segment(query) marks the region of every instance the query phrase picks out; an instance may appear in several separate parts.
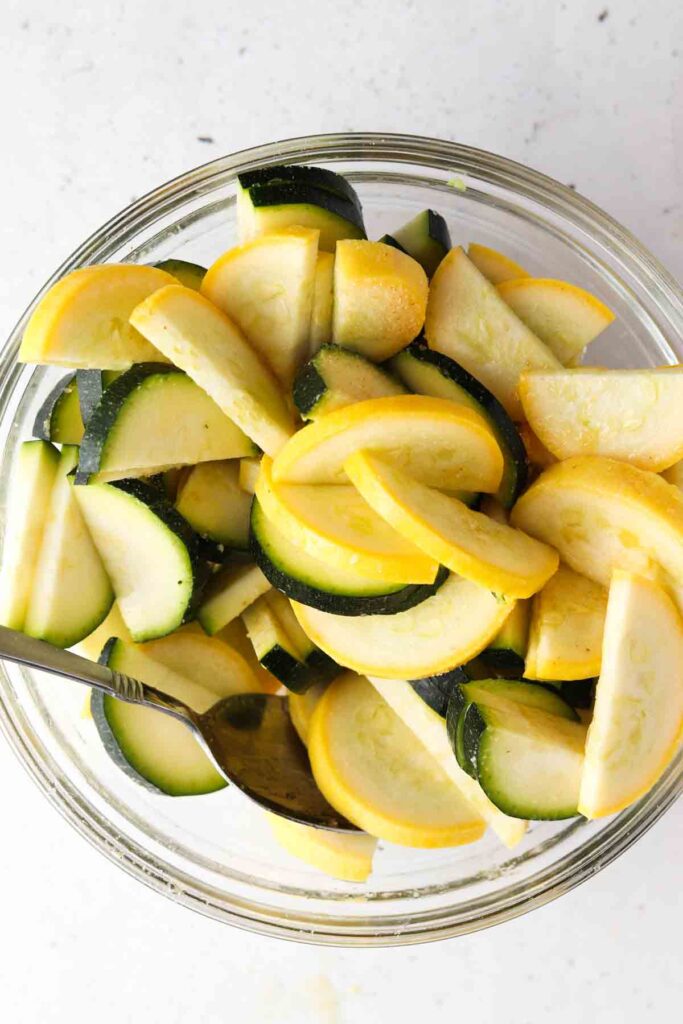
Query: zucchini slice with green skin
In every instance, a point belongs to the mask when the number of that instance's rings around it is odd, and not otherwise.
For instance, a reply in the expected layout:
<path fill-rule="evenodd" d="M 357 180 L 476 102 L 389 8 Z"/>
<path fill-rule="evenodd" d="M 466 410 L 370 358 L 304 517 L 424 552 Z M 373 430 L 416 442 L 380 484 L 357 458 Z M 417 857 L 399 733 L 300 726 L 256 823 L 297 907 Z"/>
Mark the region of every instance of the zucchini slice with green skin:
<path fill-rule="evenodd" d="M 177 509 L 201 537 L 213 542 L 223 549 L 248 550 L 251 497 L 239 487 L 239 462 L 235 460 L 221 460 L 200 463 L 187 472 L 179 487 L 175 503 Z"/>
<path fill-rule="evenodd" d="M 521 678 L 524 674 L 531 605 L 530 600 L 519 600 L 515 607 L 499 632 L 488 647 L 480 655 L 481 659 L 495 672 L 509 678 Z"/>
<path fill-rule="evenodd" d="M 286 630 L 297 650 L 299 659 L 306 665 L 314 678 L 306 684 L 306 688 L 316 682 L 328 682 L 342 671 L 337 663 L 315 645 L 301 627 L 295 615 L 289 600 L 286 596 L 275 589 L 271 589 L 265 596 L 265 600 L 269 603 L 275 614 Z"/>
<path fill-rule="evenodd" d="M 229 566 L 215 574 L 210 581 L 197 615 L 197 619 L 207 634 L 213 635 L 221 630 L 244 612 L 246 608 L 269 590 L 271 585 L 258 566 L 254 565 Z"/>
<path fill-rule="evenodd" d="M 448 713 L 460 711 L 468 702 L 497 704 L 502 699 L 517 704 L 538 709 L 571 721 L 579 721 L 578 715 L 565 699 L 553 688 L 539 683 L 522 680 L 490 679 L 469 679 L 452 687 Z"/>
<path fill-rule="evenodd" d="M 27 610 L 47 519 L 46 513 L 59 467 L 60 454 L 52 444 L 43 440 L 23 442 L 16 454 L 12 468 L 6 507 L 6 517 L 0 577 L 0 624 L 15 630 L 23 630 Z"/>
<path fill-rule="evenodd" d="M 275 181 L 254 184 L 240 192 L 238 199 L 238 230 L 241 242 L 246 242 L 260 235 L 270 233 L 285 226 L 294 225 L 320 229 L 320 245 L 321 250 L 334 252 L 337 241 L 345 238 L 362 239 L 366 237 L 361 210 L 357 204 L 329 190 L 301 181 Z"/>
<path fill-rule="evenodd" d="M 240 188 L 246 190 L 255 185 L 286 183 L 294 182 L 303 185 L 308 185 L 328 191 L 350 202 L 360 211 L 361 207 L 359 198 L 355 190 L 345 177 L 332 171 L 322 168 L 304 165 L 276 165 L 256 169 L 240 173 L 238 179 Z"/>
<path fill-rule="evenodd" d="M 218 407 L 209 396 L 184 373 L 164 364 L 145 363 L 135 365 L 111 383 L 88 420 L 81 445 L 78 472 L 79 483 L 86 482 L 91 475 L 104 474 L 107 480 L 151 475 L 174 466 L 255 454 L 255 445 Z"/>
<path fill-rule="evenodd" d="M 398 243 L 398 247 L 419 262 L 430 279 L 443 258 L 452 247 L 451 236 L 445 219 L 436 211 L 428 209 L 419 213 L 414 218 L 391 234 L 389 244 Z"/>
<path fill-rule="evenodd" d="M 322 346 L 314 357 L 299 372 L 293 384 L 293 400 L 304 420 L 314 420 L 334 410 L 366 399 L 387 397 L 406 393 L 407 389 L 392 377 L 389 372 L 373 363 L 361 354 L 334 344 L 327 344 Z"/>
<path fill-rule="evenodd" d="M 319 680 L 301 658 L 299 649 L 277 614 L 267 595 L 263 595 L 244 610 L 242 617 L 259 663 L 269 672 L 293 692 L 302 693 Z"/>
<path fill-rule="evenodd" d="M 389 234 L 385 234 L 378 240 L 382 243 L 390 246 L 408 255 L 410 254 L 407 251 L 397 240 L 393 235 Z"/>
<path fill-rule="evenodd" d="M 184 286 L 199 291 L 203 279 L 207 268 L 194 263 L 179 259 L 168 259 L 153 264 L 159 269 L 163 270 L 174 277 Z"/>
<path fill-rule="evenodd" d="M 444 674 L 424 677 L 420 679 L 408 681 L 410 685 L 423 702 L 441 717 L 446 718 L 450 700 L 453 693 L 458 691 L 461 684 L 471 681 L 465 666 L 460 666 Z"/>
<path fill-rule="evenodd" d="M 576 816 L 583 765 L 586 730 L 581 724 L 537 709 L 502 700 L 498 705 L 468 702 L 460 713 L 458 720 L 462 755 L 490 800 L 503 812 L 514 817 L 538 820 L 558 820 Z"/>
<path fill-rule="evenodd" d="M 79 392 L 75 373 L 70 373 L 61 379 L 51 391 L 41 406 L 36 416 L 33 427 L 33 437 L 59 444 L 74 445 L 80 444 L 84 428 L 79 403 Z"/>
<path fill-rule="evenodd" d="M 193 617 L 208 575 L 208 567 L 201 557 L 197 535 L 160 490 L 141 481 L 132 479 L 106 483 L 93 483 L 75 486 L 75 492 L 91 535 L 110 576 L 120 611 L 134 641 L 140 642 L 167 635 Z"/>
<path fill-rule="evenodd" d="M 86 524 L 77 500 L 72 474 L 78 458 L 78 447 L 63 446 L 48 503 L 41 508 L 45 523 L 34 573 L 23 629 L 28 635 L 44 640 L 58 647 L 70 647 L 87 637 L 106 618 L 114 599 L 112 585 Z"/>
<path fill-rule="evenodd" d="M 330 568 L 326 563 L 309 555 L 283 535 L 271 520 L 267 518 L 256 498 L 252 504 L 250 545 L 253 558 L 273 587 L 293 600 L 311 607 L 341 615 L 393 614 L 411 607 L 432 596 L 448 576 L 447 570 L 441 568 L 433 584 L 394 584 L 368 579 L 350 569 Z"/>
<path fill-rule="evenodd" d="M 76 373 L 76 379 L 80 412 L 83 424 L 87 424 L 93 412 L 101 400 L 105 390 L 120 375 L 119 371 L 88 369 L 78 369 Z"/>
<path fill-rule="evenodd" d="M 515 425 L 499 401 L 477 380 L 451 358 L 428 348 L 418 340 L 388 361 L 388 366 L 392 373 L 415 393 L 450 400 L 473 409 L 481 414 L 491 426 L 503 454 L 504 464 L 503 476 L 497 496 L 498 500 L 504 508 L 510 508 L 526 486 L 528 474 L 528 459 L 526 450 Z"/>
<path fill-rule="evenodd" d="M 180 722 L 151 709 L 118 700 L 94 690 L 91 697 L 91 710 L 96 727 L 105 749 L 115 763 L 135 782 L 154 792 L 174 796 L 194 796 L 214 792 L 226 787 L 227 782 L 218 772 L 189 729 Z M 101 664 L 144 681 L 181 700 L 200 712 L 207 710 L 220 698 L 214 693 L 152 659 L 137 647 L 115 637 L 108 640 L 99 658 Z"/>

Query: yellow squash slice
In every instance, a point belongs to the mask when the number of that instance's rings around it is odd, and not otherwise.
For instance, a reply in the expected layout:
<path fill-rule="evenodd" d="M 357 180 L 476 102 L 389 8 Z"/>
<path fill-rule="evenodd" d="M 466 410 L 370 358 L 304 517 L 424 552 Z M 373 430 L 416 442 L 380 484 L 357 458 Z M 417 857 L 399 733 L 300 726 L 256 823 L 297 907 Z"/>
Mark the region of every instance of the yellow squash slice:
<path fill-rule="evenodd" d="M 657 475 L 614 460 L 597 457 L 585 457 L 566 460 L 547 469 L 515 505 L 511 517 L 512 524 L 556 548 L 562 560 L 576 571 L 607 587 L 614 569 L 620 567 L 651 576 L 653 565 L 659 566 L 665 583 L 677 592 L 677 599 L 683 608 L 683 495 Z"/>
<path fill-rule="evenodd" d="M 352 569 L 368 578 L 397 583 L 433 583 L 438 569 L 438 564 L 393 530 L 367 504 L 354 487 L 347 484 L 282 484 L 274 481 L 270 459 L 263 457 L 255 493 L 263 511 L 288 540 L 315 558 L 341 570 Z"/>
<path fill-rule="evenodd" d="M 560 681 L 588 679 L 600 675 L 601 651 L 607 601 L 607 590 L 602 586 L 562 565 L 557 572 L 541 591 L 534 596 L 524 677 L 531 679 Z"/>
<path fill-rule="evenodd" d="M 419 333 L 423 326 L 427 302 L 428 282 L 424 269 L 409 255 L 381 242 L 348 239 L 337 242 L 334 273 L 333 339 L 335 343 L 361 353 L 374 361 L 385 360 L 409 344 Z"/>
<path fill-rule="evenodd" d="M 522 840 L 527 828 L 527 821 L 508 816 L 498 809 L 485 794 L 478 782 L 461 768 L 455 756 L 447 734 L 446 720 L 425 703 L 409 683 L 404 680 L 371 678 L 370 682 L 452 780 L 462 795 L 481 816 L 508 848 L 513 848 Z"/>
<path fill-rule="evenodd" d="M 333 327 L 334 277 L 334 266 L 335 258 L 333 254 L 328 252 L 318 252 L 316 265 L 309 339 L 309 358 L 313 357 L 318 351 L 322 345 L 331 342 Z"/>
<path fill-rule="evenodd" d="M 612 311 L 593 295 L 583 289 L 563 281 L 528 277 L 503 282 L 498 285 L 498 292 L 514 312 L 538 338 L 542 340 L 564 365 L 568 365 L 580 355 L 585 347 L 597 337 L 614 319 Z"/>
<path fill-rule="evenodd" d="M 683 459 L 666 470 L 662 474 L 665 480 L 678 488 L 683 493 Z"/>
<path fill-rule="evenodd" d="M 600 455 L 621 460 L 641 468 L 658 472 L 671 466 L 683 457 L 683 366 L 666 368 L 630 370 L 608 369 L 579 369 L 524 374 L 520 383 L 520 393 L 526 418 L 541 442 L 559 459 L 583 455 Z"/>
<path fill-rule="evenodd" d="M 391 615 L 342 616 L 291 602 L 302 628 L 312 641 L 339 664 L 364 674 L 385 678 L 415 679 L 446 672 L 469 661 L 482 651 L 496 634 L 515 605 L 497 597 L 487 590 L 452 573 L 435 594 L 413 608 Z"/>
<path fill-rule="evenodd" d="M 327 687 L 328 683 L 317 683 L 302 693 L 289 692 L 287 696 L 290 717 L 299 737 L 304 745 L 308 747 L 308 741 L 310 726 L 315 709 Z"/>
<path fill-rule="evenodd" d="M 275 454 L 294 430 L 293 423 L 283 395 L 272 373 L 262 362 L 233 322 L 220 310 L 196 291 L 176 284 L 162 289 L 133 309 L 130 320 L 134 327 L 179 367 L 184 370 L 253 441 L 270 454 Z"/>
<path fill-rule="evenodd" d="M 432 278 L 426 317 L 425 332 L 430 347 L 451 357 L 483 383 L 498 399 L 517 422 L 523 418 L 518 391 L 519 377 L 529 369 L 556 369 L 561 365 L 551 351 L 513 312 L 494 287 L 460 248 L 454 248 L 445 257 Z"/>
<path fill-rule="evenodd" d="M 201 291 L 212 302 L 226 313 L 241 330 L 248 341 L 284 384 L 289 386 L 297 369 L 308 357 L 309 342 L 319 231 L 310 228 L 288 227 L 229 250 L 209 268 L 202 282 Z"/>
<path fill-rule="evenodd" d="M 344 463 L 347 474 L 364 499 L 384 520 L 406 539 L 436 561 L 469 580 L 508 598 L 527 598 L 542 588 L 557 569 L 560 559 L 553 549 L 514 529 L 466 506 L 463 502 L 419 483 L 382 459 L 364 451 L 358 451 Z"/>
<path fill-rule="evenodd" d="M 138 362 L 150 361 L 165 362 L 165 357 L 128 322 L 134 308 L 156 290 L 177 282 L 171 275 L 157 268 L 130 264 L 104 264 L 84 268 L 74 271 L 53 285 L 34 310 L 24 333 L 18 359 L 24 362 L 52 364 L 69 367 L 123 370 Z"/>
<path fill-rule="evenodd" d="M 616 571 L 610 587 L 602 656 L 602 668 L 597 688 L 593 718 L 589 728 L 578 810 L 588 818 L 602 817 L 623 809 L 652 788 L 675 754 L 683 734 L 683 621 L 667 593 L 655 582 L 630 573 Z"/>
<path fill-rule="evenodd" d="M 439 763 L 423 748 L 416 744 L 413 734 L 366 679 L 347 672 L 329 685 L 313 716 L 309 740 L 309 755 L 314 776 L 323 795 L 341 813 L 360 828 L 382 839 L 406 846 L 431 848 L 453 846 L 475 841 L 483 834 L 485 826 L 481 817 L 463 797 Z"/>
<path fill-rule="evenodd" d="M 385 455 L 417 480 L 447 490 L 474 490 L 495 492 L 502 476 L 503 458 L 493 433 L 481 416 L 473 410 L 446 400 L 416 395 L 399 395 L 363 401 L 335 410 L 303 428 L 291 439 L 273 463 L 273 479 L 278 482 L 303 483 L 347 483 L 343 467 L 347 457 L 361 448 Z"/>
<path fill-rule="evenodd" d="M 527 271 L 508 256 L 492 248 L 475 243 L 469 243 L 467 254 L 470 260 L 477 268 L 494 286 L 510 280 L 530 277 Z"/>
<path fill-rule="evenodd" d="M 365 833 L 342 833 L 313 827 L 290 820 L 278 815 L 266 813 L 275 839 L 287 852 L 313 867 L 334 878 L 354 882 L 365 882 L 372 871 L 373 858 L 377 845 L 377 839 Z"/>

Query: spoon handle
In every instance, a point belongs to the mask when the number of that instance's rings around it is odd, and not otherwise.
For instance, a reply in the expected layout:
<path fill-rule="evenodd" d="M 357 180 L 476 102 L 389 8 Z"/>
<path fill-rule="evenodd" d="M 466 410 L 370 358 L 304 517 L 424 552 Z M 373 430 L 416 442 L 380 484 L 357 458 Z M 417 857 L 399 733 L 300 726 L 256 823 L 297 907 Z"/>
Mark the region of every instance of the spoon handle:
<path fill-rule="evenodd" d="M 189 708 L 181 701 L 136 679 L 70 652 L 0 625 L 0 659 L 5 659 L 88 685 L 129 703 L 144 705 L 164 712 L 190 725 L 194 725 Z"/>

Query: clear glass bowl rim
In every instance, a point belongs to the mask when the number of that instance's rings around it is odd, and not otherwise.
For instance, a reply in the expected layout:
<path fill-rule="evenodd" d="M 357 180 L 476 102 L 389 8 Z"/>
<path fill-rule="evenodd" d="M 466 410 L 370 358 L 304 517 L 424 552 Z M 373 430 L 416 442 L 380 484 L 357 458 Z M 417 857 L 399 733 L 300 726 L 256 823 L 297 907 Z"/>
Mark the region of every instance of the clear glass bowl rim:
<path fill-rule="evenodd" d="M 0 727 L 18 758 L 49 800 L 84 838 L 135 878 L 171 899 L 217 920 L 263 934 L 317 944 L 351 946 L 402 945 L 442 939 L 502 923 L 553 900 L 598 872 L 636 842 L 678 798 L 683 780 L 683 760 L 681 756 L 646 797 L 608 823 L 598 834 L 543 872 L 490 898 L 480 898 L 476 915 L 470 905 L 439 910 L 398 919 L 383 918 L 377 932 L 372 931 L 372 919 L 334 917 L 334 922 L 310 913 L 281 913 L 279 920 L 240 899 L 208 892 L 188 877 L 166 872 L 144 849 L 115 835 L 106 818 L 85 804 L 67 778 L 39 757 L 31 742 L 30 731 L 20 729 L 9 708 L 0 699 Z M 78 267 L 106 258 L 106 250 L 120 245 L 181 204 L 231 182 L 239 171 L 275 163 L 347 160 L 387 161 L 472 177 L 491 185 L 510 189 L 568 220 L 575 227 L 619 252 L 620 257 L 657 295 L 657 304 L 683 336 L 683 291 L 664 266 L 625 228 L 586 198 L 551 178 L 521 164 L 484 150 L 433 138 L 391 133 L 337 133 L 299 137 L 250 148 L 216 159 L 180 175 L 139 198 L 100 227 L 67 258 L 42 287 L 13 330 L 0 358 L 0 409 L 4 409 L 15 389 L 20 371 L 15 359 L 25 324 L 37 302 L 56 280 Z"/>

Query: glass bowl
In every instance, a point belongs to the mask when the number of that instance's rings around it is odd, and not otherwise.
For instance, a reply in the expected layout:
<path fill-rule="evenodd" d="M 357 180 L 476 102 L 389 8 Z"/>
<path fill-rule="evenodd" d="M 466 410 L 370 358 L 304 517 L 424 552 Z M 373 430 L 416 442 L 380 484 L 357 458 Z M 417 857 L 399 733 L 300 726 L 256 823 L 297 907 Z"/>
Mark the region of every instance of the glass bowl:
<path fill-rule="evenodd" d="M 366 885 L 336 882 L 294 860 L 276 846 L 261 812 L 234 788 L 208 796 L 175 799 L 156 795 L 135 784 L 109 760 L 84 709 L 84 690 L 7 664 L 0 669 L 0 722 L 11 745 L 46 795 L 83 836 L 124 869 L 159 892 L 218 920 L 266 934 L 307 942 L 364 946 L 413 943 L 466 933 L 520 915 L 564 893 L 606 865 L 641 836 L 673 802 L 680 788 L 682 758 L 672 764 L 653 790 L 630 809 L 609 820 L 534 824 L 518 849 L 508 852 L 490 832 L 474 846 L 423 852 L 380 844 L 374 872 Z M 616 322 L 591 346 L 589 361 L 604 365 L 657 365 L 682 360 L 683 296 L 672 278 L 628 232 L 576 193 L 528 168 L 488 153 L 442 141 L 398 135 L 350 134 L 303 138 L 264 146 L 216 160 L 165 184 L 115 216 L 69 257 L 43 289 L 67 272 L 90 263 L 108 261 L 149 262 L 177 256 L 206 265 L 235 242 L 235 177 L 240 170 L 286 161 L 324 165 L 347 174 L 362 197 L 369 237 L 377 237 L 429 205 L 446 215 L 455 243 L 480 242 L 498 247 L 538 275 L 565 278 L 592 290 L 617 313 Z M 60 372 L 17 365 L 15 357 L 28 311 L 9 338 L 0 367 L 0 429 L 5 452 L 0 481 L 0 505 L 5 508 L 8 472 L 16 446 L 29 436 L 37 406 Z"/>

